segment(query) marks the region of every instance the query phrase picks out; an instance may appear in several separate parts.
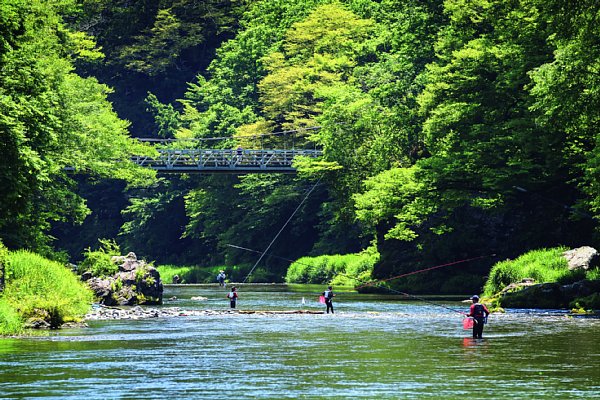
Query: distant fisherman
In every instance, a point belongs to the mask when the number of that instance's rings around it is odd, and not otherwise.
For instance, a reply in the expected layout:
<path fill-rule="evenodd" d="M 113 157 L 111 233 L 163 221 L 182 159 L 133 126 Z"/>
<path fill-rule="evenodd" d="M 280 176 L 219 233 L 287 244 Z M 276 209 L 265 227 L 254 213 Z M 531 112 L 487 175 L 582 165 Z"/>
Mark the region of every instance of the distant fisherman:
<path fill-rule="evenodd" d="M 217 281 L 219 282 L 219 286 L 225 286 L 225 280 L 226 276 L 224 272 L 224 270 L 220 270 L 219 274 L 217 276 Z"/>
<path fill-rule="evenodd" d="M 470 307 L 470 310 L 466 317 L 473 317 L 474 321 L 473 330 L 473 338 L 482 338 L 483 328 L 488 316 L 490 312 L 484 304 L 479 303 L 479 296 L 475 295 L 471 298 L 473 303 Z"/>
<path fill-rule="evenodd" d="M 231 288 L 231 293 L 230 291 L 227 295 L 227 297 L 230 301 L 230 308 L 234 309 L 236 307 L 236 303 L 238 298 L 237 290 L 235 286 Z"/>
<path fill-rule="evenodd" d="M 333 293 L 332 286 L 329 286 L 327 290 L 323 292 L 322 296 L 324 297 L 326 306 L 327 314 L 331 310 L 332 315 L 334 312 L 332 301 L 334 296 L 335 298 L 335 294 Z"/>

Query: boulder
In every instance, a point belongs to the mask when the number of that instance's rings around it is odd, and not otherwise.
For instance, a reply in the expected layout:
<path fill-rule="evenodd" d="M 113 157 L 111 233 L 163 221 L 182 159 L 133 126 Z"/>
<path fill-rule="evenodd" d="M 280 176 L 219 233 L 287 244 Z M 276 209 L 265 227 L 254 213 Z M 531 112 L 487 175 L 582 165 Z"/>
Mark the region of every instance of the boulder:
<path fill-rule="evenodd" d="M 501 307 L 520 308 L 532 308 L 561 309 L 572 308 L 579 299 L 587 298 L 600 292 L 600 280 L 582 280 L 565 286 L 558 283 L 545 283 L 532 285 L 525 287 L 518 291 L 503 293 L 500 301 Z"/>
<path fill-rule="evenodd" d="M 588 270 L 597 266 L 600 259 L 600 255 L 597 250 L 592 247 L 588 246 L 583 246 L 578 248 L 577 248 L 563 252 L 563 256 L 567 261 L 569 270 L 575 270 L 579 269 Z"/>
<path fill-rule="evenodd" d="M 87 279 L 87 283 L 94 292 L 100 303 L 107 306 L 120 305 L 155 304 L 162 304 L 163 285 L 158 271 L 151 265 L 142 260 L 138 260 L 135 253 L 131 252 L 126 256 L 118 256 L 112 258 L 113 262 L 120 262 L 119 271 L 111 277 L 104 278 L 92 277 Z"/>

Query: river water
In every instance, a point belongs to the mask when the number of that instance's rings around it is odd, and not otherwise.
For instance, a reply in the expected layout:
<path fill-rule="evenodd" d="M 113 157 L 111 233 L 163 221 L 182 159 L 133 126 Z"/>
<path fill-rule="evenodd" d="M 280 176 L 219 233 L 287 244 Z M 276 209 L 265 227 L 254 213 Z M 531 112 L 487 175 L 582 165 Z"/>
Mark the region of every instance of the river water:
<path fill-rule="evenodd" d="M 470 332 L 462 329 L 461 314 L 433 304 L 396 297 L 337 292 L 334 315 L 294 314 L 267 315 L 255 314 L 233 314 L 179 317 L 141 320 L 91 321 L 89 327 L 50 332 L 47 336 L 22 339 L 0 339 L 0 398 L 123 399 L 247 399 L 251 398 L 288 399 L 360 398 L 377 399 L 600 399 L 600 319 L 569 316 L 560 311 L 532 310 L 508 310 L 507 314 L 491 314 L 482 340 L 471 340 Z M 325 307 L 316 301 L 320 287 L 298 286 L 293 287 L 245 285 L 240 290 L 238 308 L 242 310 L 321 310 Z M 165 288 L 165 298 L 176 296 L 176 300 L 166 301 L 164 306 L 198 310 L 228 310 L 226 290 L 214 287 L 173 286 Z M 468 305 L 455 301 L 428 299 L 433 302 L 460 311 L 467 311 Z M 205 296 L 207 300 L 190 300 L 194 296 Z"/>

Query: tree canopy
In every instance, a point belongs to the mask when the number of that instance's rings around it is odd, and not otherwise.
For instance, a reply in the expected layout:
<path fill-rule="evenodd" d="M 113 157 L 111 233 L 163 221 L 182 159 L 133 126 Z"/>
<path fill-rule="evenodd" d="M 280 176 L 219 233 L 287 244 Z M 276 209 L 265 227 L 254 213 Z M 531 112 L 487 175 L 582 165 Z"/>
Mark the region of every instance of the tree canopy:
<path fill-rule="evenodd" d="M 359 252 L 374 242 L 380 254 L 373 273 L 380 276 L 411 269 L 415 264 L 495 253 L 507 258 L 540 246 L 596 244 L 600 214 L 599 167 L 599 9 L 596 1 L 484 0 L 342 0 L 170 1 L 65 0 L 58 2 L 9 0 L 0 5 L 0 121 L 3 151 L 1 178 L 4 190 L 0 203 L 0 236 L 8 246 L 25 247 L 49 243 L 47 233 L 52 220 L 83 220 L 88 213 L 81 196 L 92 190 L 84 185 L 77 189 L 65 166 L 103 178 L 117 178 L 143 186 L 113 194 L 129 199 L 117 237 L 129 250 L 142 249 L 151 258 L 186 263 L 253 263 L 254 255 L 230 248 L 229 243 L 263 250 L 315 182 L 318 187 L 274 250 L 290 258 L 312 255 Z M 130 140 L 130 135 L 175 138 L 200 146 L 235 148 L 285 147 L 289 145 L 288 131 L 300 132 L 293 145 L 322 148 L 324 155 L 320 161 L 297 160 L 298 176 L 180 176 L 152 180 L 152 174 L 128 163 L 130 153 L 151 151 Z M 283 278 L 287 264 L 269 260 L 273 280 Z M 464 272 L 484 276 L 493 259 L 475 264 Z M 93 213 L 103 212 L 102 205 L 94 203 Z"/>

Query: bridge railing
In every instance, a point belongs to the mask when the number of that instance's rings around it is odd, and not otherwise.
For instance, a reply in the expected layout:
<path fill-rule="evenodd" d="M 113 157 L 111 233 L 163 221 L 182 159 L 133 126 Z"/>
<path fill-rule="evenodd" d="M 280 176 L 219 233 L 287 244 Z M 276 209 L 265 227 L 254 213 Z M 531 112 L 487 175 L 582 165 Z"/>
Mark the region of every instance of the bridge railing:
<path fill-rule="evenodd" d="M 135 156 L 131 159 L 138 165 L 165 172 L 228 172 L 232 173 L 259 172 L 276 172 L 291 173 L 295 172 L 292 163 L 295 157 L 302 156 L 314 158 L 322 156 L 322 151 L 318 150 L 295 149 L 285 150 L 246 150 L 210 149 L 158 149 L 159 158 L 152 158 L 141 156 Z"/>

